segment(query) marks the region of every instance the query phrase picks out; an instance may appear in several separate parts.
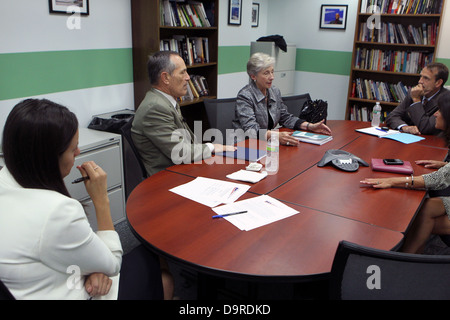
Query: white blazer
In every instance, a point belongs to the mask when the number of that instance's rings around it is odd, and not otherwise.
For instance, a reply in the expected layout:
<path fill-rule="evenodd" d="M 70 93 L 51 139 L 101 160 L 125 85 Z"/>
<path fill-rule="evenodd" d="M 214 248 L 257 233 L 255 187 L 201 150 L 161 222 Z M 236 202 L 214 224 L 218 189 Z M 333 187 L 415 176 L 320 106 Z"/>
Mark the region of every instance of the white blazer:
<path fill-rule="evenodd" d="M 10 290 L 16 299 L 85 299 L 89 298 L 84 288 L 85 276 L 95 272 L 101 272 L 111 277 L 119 275 L 122 257 L 122 248 L 118 234 L 114 231 L 101 231 L 94 233 L 90 226 L 85 213 L 81 205 L 78 201 L 53 191 L 38 189 L 29 189 L 21 187 L 14 179 L 5 166 L 0 172 L 0 278 Z M 118 277 L 114 277 L 110 294 L 104 298 L 117 299 L 118 285 Z"/>

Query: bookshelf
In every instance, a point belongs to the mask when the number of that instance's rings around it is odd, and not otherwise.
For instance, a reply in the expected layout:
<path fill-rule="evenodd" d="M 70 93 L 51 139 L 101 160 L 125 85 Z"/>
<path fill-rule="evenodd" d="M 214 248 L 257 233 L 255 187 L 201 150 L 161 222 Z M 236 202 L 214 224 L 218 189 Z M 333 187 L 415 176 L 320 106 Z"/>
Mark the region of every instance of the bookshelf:
<path fill-rule="evenodd" d="M 390 111 L 394 109 L 404 97 L 410 88 L 418 83 L 421 69 L 430 62 L 435 61 L 442 15 L 444 0 L 359 0 L 351 66 L 345 120 L 355 120 L 370 121 L 372 108 L 378 100 L 382 107 L 382 122 Z M 372 27 L 379 22 L 376 28 Z"/>
<path fill-rule="evenodd" d="M 217 94 L 218 52 L 218 0 L 187 1 L 145 0 L 131 0 L 133 53 L 134 93 L 135 106 L 137 109 L 150 87 L 147 71 L 147 64 L 148 56 L 162 49 L 176 49 L 179 45 L 179 52 L 185 60 L 189 75 L 201 78 L 207 85 L 207 95 L 200 95 L 191 99 L 184 97 L 180 103 L 181 109 L 183 114 L 190 125 L 196 120 L 203 120 L 207 119 L 203 104 L 203 98 L 216 98 Z M 171 18 L 168 13 L 169 7 L 181 14 L 180 8 L 186 15 L 188 9 L 185 5 L 190 5 L 191 14 L 200 9 L 200 3 L 204 9 L 204 13 L 197 12 L 197 16 L 188 22 L 184 14 L 182 24 L 180 15 Z M 200 17 L 206 15 L 209 25 Z M 190 57 L 183 56 L 190 49 Z M 195 58 L 192 46 L 196 49 L 197 56 Z M 183 44 L 187 45 L 182 51 Z"/>

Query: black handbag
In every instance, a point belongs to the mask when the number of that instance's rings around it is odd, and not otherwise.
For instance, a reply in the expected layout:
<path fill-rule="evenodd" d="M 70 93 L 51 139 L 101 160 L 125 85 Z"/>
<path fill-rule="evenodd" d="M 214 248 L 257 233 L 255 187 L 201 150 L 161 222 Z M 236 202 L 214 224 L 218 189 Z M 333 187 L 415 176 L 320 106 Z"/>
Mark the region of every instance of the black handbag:
<path fill-rule="evenodd" d="M 319 99 L 319 100 L 312 101 L 314 100 L 309 100 L 305 101 L 305 102 L 300 113 L 299 118 L 307 121 L 311 123 L 316 123 L 322 120 L 326 122 L 327 114 L 327 109 L 328 105 L 327 102 Z"/>

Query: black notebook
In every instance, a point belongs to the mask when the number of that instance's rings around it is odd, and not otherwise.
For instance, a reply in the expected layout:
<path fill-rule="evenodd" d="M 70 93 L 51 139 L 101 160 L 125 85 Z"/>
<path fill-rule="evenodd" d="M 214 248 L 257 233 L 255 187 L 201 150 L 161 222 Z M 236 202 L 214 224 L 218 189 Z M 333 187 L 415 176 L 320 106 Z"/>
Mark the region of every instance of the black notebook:
<path fill-rule="evenodd" d="M 264 157 L 266 154 L 266 150 L 253 149 L 244 147 L 237 147 L 237 150 L 233 152 L 232 151 L 222 152 L 216 153 L 216 155 L 223 155 L 223 156 L 232 158 L 241 159 L 253 162 L 257 161 Z"/>

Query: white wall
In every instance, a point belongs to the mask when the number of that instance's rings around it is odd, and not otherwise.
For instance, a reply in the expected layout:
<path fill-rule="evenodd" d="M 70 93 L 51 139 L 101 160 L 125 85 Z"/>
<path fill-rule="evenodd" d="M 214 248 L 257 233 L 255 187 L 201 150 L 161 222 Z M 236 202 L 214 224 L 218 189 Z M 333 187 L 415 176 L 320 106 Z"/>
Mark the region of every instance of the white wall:
<path fill-rule="evenodd" d="M 131 48 L 131 9 L 129 0 L 89 0 L 90 16 L 81 16 L 81 30 L 71 30 L 67 28 L 66 23 L 69 15 L 49 14 L 49 0 L 0 0 L 0 7 L 1 16 L 0 23 L 0 53 L 71 50 L 115 48 Z"/>
<path fill-rule="evenodd" d="M 258 27 L 251 27 L 251 19 L 252 1 L 242 1 L 242 21 L 240 26 L 232 25 L 228 25 L 228 0 L 219 0 L 219 46 L 250 46 L 251 42 L 255 41 L 261 37 L 269 35 L 267 28 L 267 19 L 269 12 L 269 4 L 270 0 L 258 0 L 254 2 L 260 3 L 259 23 Z M 239 90 L 248 83 L 248 76 L 246 72 L 238 72 L 219 75 L 218 80 L 218 98 L 223 98 L 236 97 Z M 245 63 L 242 68 L 245 70 Z"/>
<path fill-rule="evenodd" d="M 0 7 L 1 16 L 0 23 L 0 54 L 11 53 L 51 51 L 102 49 L 132 48 L 131 25 L 131 8 L 129 0 L 93 0 L 89 1 L 90 9 L 90 15 L 86 17 L 81 16 L 81 30 L 68 30 L 66 23 L 69 15 L 49 14 L 49 0 L 0 0 Z M 80 122 L 80 126 L 87 127 L 92 115 L 121 109 L 134 107 L 133 83 L 124 84 L 70 91 L 35 96 L 35 98 L 47 98 L 67 106 L 76 114 Z M 0 135 L 7 116 L 14 105 L 23 99 L 19 98 L 8 100 L 0 100 Z"/>

